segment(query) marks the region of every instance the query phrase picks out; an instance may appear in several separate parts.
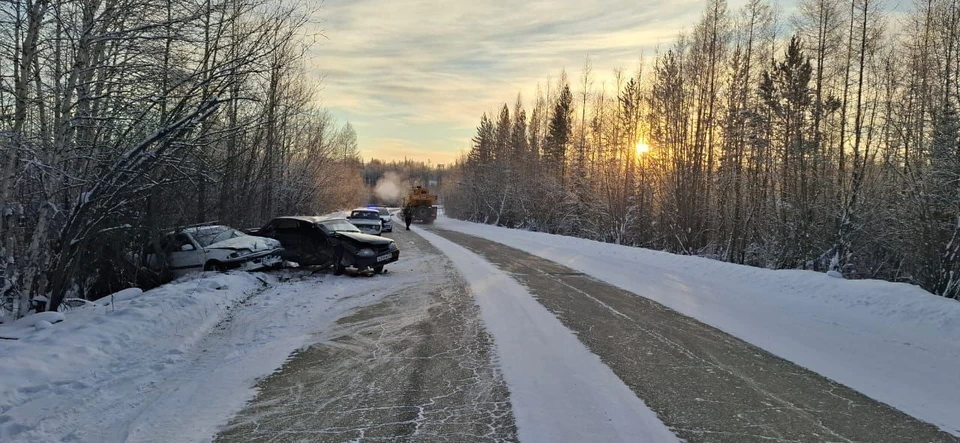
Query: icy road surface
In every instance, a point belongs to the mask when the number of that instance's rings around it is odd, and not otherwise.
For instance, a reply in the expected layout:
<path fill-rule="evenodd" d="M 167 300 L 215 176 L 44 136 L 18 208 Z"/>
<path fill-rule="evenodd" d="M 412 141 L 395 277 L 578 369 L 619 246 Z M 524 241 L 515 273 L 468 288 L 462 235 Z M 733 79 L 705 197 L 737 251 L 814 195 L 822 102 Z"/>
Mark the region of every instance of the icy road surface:
<path fill-rule="evenodd" d="M 390 289 L 390 295 L 343 318 L 315 337 L 317 343 L 292 356 L 279 371 L 258 383 L 258 396 L 215 438 L 217 442 L 350 442 L 369 441 L 470 442 L 517 441 L 517 433 L 506 386 L 492 359 L 490 338 L 482 326 L 477 307 L 464 282 L 447 259 L 420 237 L 399 229 L 392 234 L 401 248 L 401 261 L 389 267 L 393 273 L 371 279 L 389 287 L 414 275 L 419 277 L 416 284 Z"/>
<path fill-rule="evenodd" d="M 855 391 L 767 352 L 719 330 L 669 309 L 658 303 L 598 280 L 556 263 L 496 242 L 453 231 L 427 229 L 490 261 L 518 281 L 567 327 L 649 406 L 666 425 L 680 437 L 691 442 L 947 442 L 960 441 L 955 437 Z M 618 441 L 660 441 L 648 438 L 619 438 Z M 524 429 L 519 410 L 517 416 L 522 438 Z M 644 414 L 637 414 L 637 420 L 645 420 Z M 572 438 L 565 441 L 591 441 Z"/>
<path fill-rule="evenodd" d="M 520 440 L 529 443 L 580 442 L 647 442 L 667 443 L 680 441 L 604 362 L 579 342 L 576 335 L 534 299 L 533 295 L 514 279 L 483 258 L 458 245 L 431 233 L 420 231 L 423 236 L 447 255 L 468 282 L 482 313 L 483 322 L 493 337 L 502 370 L 509 389 Z"/>

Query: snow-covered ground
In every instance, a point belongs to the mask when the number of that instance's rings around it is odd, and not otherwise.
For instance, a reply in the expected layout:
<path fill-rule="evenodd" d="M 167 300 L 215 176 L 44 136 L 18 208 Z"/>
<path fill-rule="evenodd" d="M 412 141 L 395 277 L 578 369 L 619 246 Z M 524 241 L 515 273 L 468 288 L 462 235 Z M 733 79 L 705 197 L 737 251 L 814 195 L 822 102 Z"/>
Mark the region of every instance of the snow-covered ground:
<path fill-rule="evenodd" d="M 960 365 L 960 303 L 929 294 L 916 286 L 872 280 L 845 280 L 810 271 L 767 270 L 706 259 L 602 243 L 582 239 L 495 227 L 440 217 L 434 226 L 485 238 L 549 259 L 657 302 L 713 326 L 937 426 L 955 435 L 960 435 L 960 384 L 956 380 Z M 479 285 L 505 284 L 494 279 Z M 481 272 L 489 272 L 479 264 L 472 264 Z M 490 328 L 496 337 L 496 325 Z"/>
<path fill-rule="evenodd" d="M 348 278 L 293 270 L 270 274 L 231 273 L 195 275 L 141 294 L 126 290 L 111 306 L 89 306 L 66 312 L 64 321 L 48 326 L 29 318 L 0 328 L 0 336 L 19 337 L 19 341 L 0 340 L 0 442 L 72 441 L 91 442 L 116 441 L 206 441 L 252 396 L 254 381 L 278 368 L 292 352 L 315 340 L 314 334 L 354 308 L 374 302 L 421 277 L 414 272 L 374 278 Z M 49 316 L 42 321 L 58 320 Z"/>
<path fill-rule="evenodd" d="M 349 312 L 428 279 L 419 271 L 423 265 L 413 258 L 394 265 L 390 275 L 367 278 L 335 277 L 296 269 L 266 274 L 197 274 L 151 291 L 125 290 L 110 299 L 63 313 L 46 313 L 0 327 L 0 344 L 0 442 L 72 441 L 207 441 L 253 394 L 254 381 L 278 368 L 293 351 L 320 339 L 318 333 Z M 877 281 L 849 281 L 807 271 L 774 271 L 573 238 L 493 227 L 440 218 L 434 226 L 483 237 L 549 259 L 661 303 L 960 436 L 960 383 L 955 382 L 960 359 L 960 303 L 933 296 L 914 286 Z M 521 437 L 528 441 L 558 441 L 572 434 L 596 441 L 636 440 L 639 434 L 649 441 L 668 441 L 676 438 L 621 380 L 516 281 L 475 254 L 429 232 L 421 233 L 451 258 L 475 293 L 487 329 L 493 335 Z"/>
<path fill-rule="evenodd" d="M 598 442 L 633 441 L 666 442 L 679 440 L 635 394 L 596 355 L 591 353 L 557 318 L 541 305 L 518 283 L 496 267 L 465 248 L 431 233 L 415 228 L 417 232 L 448 256 L 467 281 L 480 307 L 484 324 L 494 339 L 498 360 L 510 392 L 511 402 L 521 442 L 594 441 Z"/>

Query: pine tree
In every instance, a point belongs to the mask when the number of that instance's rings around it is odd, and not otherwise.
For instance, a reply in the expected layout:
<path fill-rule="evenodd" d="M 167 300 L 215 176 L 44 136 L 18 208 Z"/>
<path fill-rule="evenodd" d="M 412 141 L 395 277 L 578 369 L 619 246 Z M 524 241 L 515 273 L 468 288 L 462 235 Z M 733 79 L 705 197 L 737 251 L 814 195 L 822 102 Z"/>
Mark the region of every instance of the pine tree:
<path fill-rule="evenodd" d="M 554 107 L 554 111 L 551 117 L 544 147 L 544 159 L 552 174 L 563 183 L 566 171 L 565 166 L 567 149 L 572 130 L 572 95 L 568 85 L 564 84 Z"/>
<path fill-rule="evenodd" d="M 476 166 L 481 167 L 487 166 L 491 163 L 493 156 L 495 133 L 494 127 L 487 114 L 483 114 L 480 125 L 477 129 L 477 133 L 472 140 L 472 148 L 469 155 L 468 160 Z"/>
<path fill-rule="evenodd" d="M 495 197 L 492 187 L 493 178 L 491 172 L 493 167 L 496 136 L 496 129 L 487 114 L 483 114 L 476 136 L 472 140 L 473 146 L 467 157 L 467 174 L 465 178 L 465 185 L 470 189 L 471 213 L 467 218 L 478 221 L 486 221 L 492 213 L 489 201 Z"/>
<path fill-rule="evenodd" d="M 504 162 L 508 161 L 511 150 L 510 144 L 511 140 L 511 120 L 508 107 L 505 103 L 501 109 L 495 130 L 494 155 L 495 162 Z"/>
<path fill-rule="evenodd" d="M 781 180 L 780 193 L 781 240 L 785 242 L 781 266 L 802 268 L 811 255 L 820 255 L 810 243 L 811 238 L 810 231 L 812 221 L 811 204 L 812 187 L 818 185 L 810 181 L 811 171 L 808 152 L 811 144 L 804 138 L 808 131 L 807 119 L 813 100 L 813 92 L 810 87 L 812 68 L 809 58 L 803 54 L 800 38 L 794 35 L 791 40 L 783 60 L 779 63 L 775 62 L 771 69 L 763 73 L 760 86 L 760 95 L 766 105 L 776 117 L 776 126 L 779 131 Z"/>
<path fill-rule="evenodd" d="M 522 101 L 520 96 L 518 95 L 514 110 L 513 118 L 513 123 L 511 131 L 511 137 L 510 148 L 512 151 L 512 160 L 515 162 L 523 162 L 528 156 L 527 126 L 526 113 L 522 106 Z"/>

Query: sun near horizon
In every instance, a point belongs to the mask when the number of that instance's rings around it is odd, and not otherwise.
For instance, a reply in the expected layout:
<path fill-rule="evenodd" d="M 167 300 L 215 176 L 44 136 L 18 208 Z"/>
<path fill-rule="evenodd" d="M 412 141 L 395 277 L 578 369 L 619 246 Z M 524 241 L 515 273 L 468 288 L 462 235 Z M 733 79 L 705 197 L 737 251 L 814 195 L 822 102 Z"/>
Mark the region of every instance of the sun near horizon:
<path fill-rule="evenodd" d="M 650 151 L 650 147 L 646 142 L 641 140 L 641 141 L 637 142 L 636 147 L 636 152 L 638 156 L 642 156 Z"/>

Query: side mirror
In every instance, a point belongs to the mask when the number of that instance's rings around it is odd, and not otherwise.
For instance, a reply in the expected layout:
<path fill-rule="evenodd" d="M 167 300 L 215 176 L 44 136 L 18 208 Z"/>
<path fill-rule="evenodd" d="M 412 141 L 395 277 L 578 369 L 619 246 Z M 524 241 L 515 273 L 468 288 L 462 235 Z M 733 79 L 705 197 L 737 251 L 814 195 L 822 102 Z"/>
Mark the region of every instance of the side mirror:
<path fill-rule="evenodd" d="M 194 251 L 195 249 L 195 247 L 191 244 L 187 243 L 189 244 L 183 244 L 180 248 L 181 251 Z"/>

